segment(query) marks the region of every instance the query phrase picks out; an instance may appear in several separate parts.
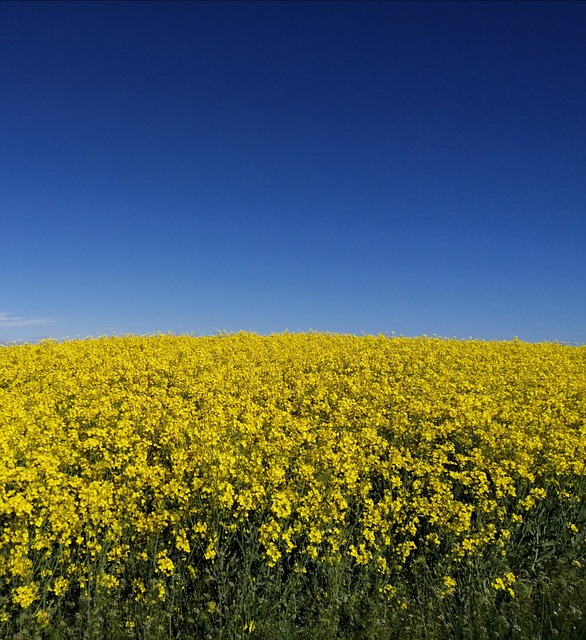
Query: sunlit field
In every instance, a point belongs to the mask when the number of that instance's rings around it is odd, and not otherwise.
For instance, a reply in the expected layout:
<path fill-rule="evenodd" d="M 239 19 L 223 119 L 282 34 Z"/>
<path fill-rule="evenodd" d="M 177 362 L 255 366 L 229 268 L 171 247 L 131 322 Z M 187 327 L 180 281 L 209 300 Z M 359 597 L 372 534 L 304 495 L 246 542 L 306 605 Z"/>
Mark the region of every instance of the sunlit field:
<path fill-rule="evenodd" d="M 7 638 L 317 638 L 397 639 L 586 638 L 586 348 L 552 343 L 492 342 L 309 333 L 262 336 L 240 333 L 210 337 L 160 336 L 106 338 L 0 347 L 0 635 Z"/>

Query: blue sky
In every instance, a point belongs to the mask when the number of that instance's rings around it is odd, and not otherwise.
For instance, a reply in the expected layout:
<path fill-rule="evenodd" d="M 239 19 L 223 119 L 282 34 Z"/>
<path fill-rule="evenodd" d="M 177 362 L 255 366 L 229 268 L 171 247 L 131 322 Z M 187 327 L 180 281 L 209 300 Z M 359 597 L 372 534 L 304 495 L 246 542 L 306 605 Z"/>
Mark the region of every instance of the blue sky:
<path fill-rule="evenodd" d="M 213 2 L 209 3 L 139 2 L 2 2 L 0 10 L 0 341 L 156 332 L 211 334 L 221 331 L 383 333 L 586 343 L 586 4 L 577 2 Z"/>

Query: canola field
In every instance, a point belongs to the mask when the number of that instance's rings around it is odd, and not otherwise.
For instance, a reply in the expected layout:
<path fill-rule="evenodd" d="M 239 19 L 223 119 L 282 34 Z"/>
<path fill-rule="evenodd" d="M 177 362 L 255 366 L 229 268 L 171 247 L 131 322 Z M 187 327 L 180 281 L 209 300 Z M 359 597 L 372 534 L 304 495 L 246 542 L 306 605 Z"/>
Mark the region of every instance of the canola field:
<path fill-rule="evenodd" d="M 308 621 L 326 637 L 380 637 L 391 616 L 406 629 L 408 612 L 425 596 L 435 612 L 475 590 L 495 606 L 521 598 L 531 607 L 540 578 L 555 566 L 584 579 L 586 471 L 586 348 L 553 343 L 493 342 L 310 333 L 263 336 L 239 333 L 205 337 L 159 335 L 104 338 L 0 347 L 0 633 L 5 637 L 67 637 L 68 629 L 94 637 L 290 637 Z M 367 629 L 358 609 L 379 601 L 379 630 Z M 573 630 L 586 613 L 574 613 Z"/>

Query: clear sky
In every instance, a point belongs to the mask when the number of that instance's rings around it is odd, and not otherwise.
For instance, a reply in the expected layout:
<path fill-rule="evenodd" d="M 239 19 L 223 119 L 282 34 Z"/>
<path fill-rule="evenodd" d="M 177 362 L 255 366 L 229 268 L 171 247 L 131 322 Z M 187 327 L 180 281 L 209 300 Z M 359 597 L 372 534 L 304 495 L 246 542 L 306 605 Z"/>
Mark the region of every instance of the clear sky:
<path fill-rule="evenodd" d="M 586 343 L 586 2 L 90 2 L 0 2 L 0 341 L 156 332 L 213 334 L 217 331 L 383 333 Z"/>

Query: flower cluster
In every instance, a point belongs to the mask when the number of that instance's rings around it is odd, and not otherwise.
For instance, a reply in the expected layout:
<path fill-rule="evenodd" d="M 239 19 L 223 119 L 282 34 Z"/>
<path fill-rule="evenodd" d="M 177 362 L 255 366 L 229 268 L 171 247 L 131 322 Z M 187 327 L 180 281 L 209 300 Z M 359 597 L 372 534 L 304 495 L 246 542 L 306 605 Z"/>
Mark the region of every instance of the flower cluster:
<path fill-rule="evenodd" d="M 492 548 L 506 555 L 511 531 L 550 495 L 567 504 L 583 501 L 586 470 L 586 348 L 549 343 L 492 342 L 322 334 L 280 334 L 266 337 L 240 333 L 211 337 L 163 336 L 106 338 L 0 347 L 0 596 L 7 610 L 35 608 L 43 621 L 42 607 L 89 586 L 136 600 L 164 600 L 168 583 L 179 569 L 194 580 L 239 536 L 257 540 L 268 568 L 284 561 L 301 573 L 309 562 L 376 564 L 391 594 L 394 577 L 418 554 L 439 553 L 456 563 Z M 511 591 L 516 576 L 510 573 L 494 580 L 494 589 Z M 447 575 L 441 583 L 446 594 L 454 590 L 456 581 Z"/>

